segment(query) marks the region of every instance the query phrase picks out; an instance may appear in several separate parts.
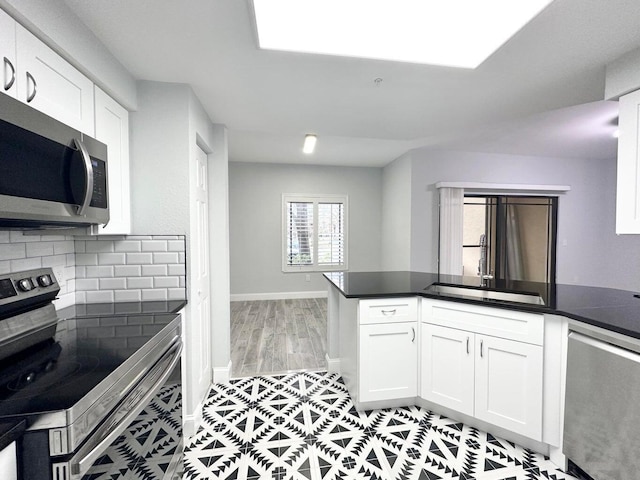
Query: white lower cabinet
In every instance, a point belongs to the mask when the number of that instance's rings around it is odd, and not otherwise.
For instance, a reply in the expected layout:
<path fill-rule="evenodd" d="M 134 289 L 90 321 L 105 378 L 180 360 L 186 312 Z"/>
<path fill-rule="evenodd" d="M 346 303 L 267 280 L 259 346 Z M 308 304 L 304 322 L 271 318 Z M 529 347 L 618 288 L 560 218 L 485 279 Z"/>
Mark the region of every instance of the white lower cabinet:
<path fill-rule="evenodd" d="M 542 437 L 543 361 L 543 347 L 494 337 L 476 335 L 475 417 L 487 422 L 540 441 Z"/>
<path fill-rule="evenodd" d="M 420 396 L 426 400 L 442 405 L 468 415 L 474 415 L 474 389 L 475 367 L 474 352 L 475 348 L 474 333 L 423 323 L 422 327 L 421 356 L 421 389 Z"/>
<path fill-rule="evenodd" d="M 417 396 L 417 365 L 418 361 L 417 334 L 417 322 L 400 322 L 392 323 L 360 325 L 358 362 L 359 366 L 359 401 L 364 402 L 399 399 Z"/>
<path fill-rule="evenodd" d="M 543 355 L 542 336 L 537 333 L 543 330 L 544 320 L 542 315 L 514 312 L 513 326 L 509 326 L 508 311 L 461 304 L 423 301 L 421 335 L 421 367 L 420 396 L 424 399 L 538 441 L 542 440 L 543 400 Z M 426 322 L 445 323 L 452 319 L 449 315 L 458 309 L 467 331 Z M 531 338 L 539 344 L 525 342 L 488 335 L 483 332 L 495 330 L 496 318 L 501 323 L 504 337 Z M 443 308 L 447 308 L 447 319 L 438 313 Z"/>

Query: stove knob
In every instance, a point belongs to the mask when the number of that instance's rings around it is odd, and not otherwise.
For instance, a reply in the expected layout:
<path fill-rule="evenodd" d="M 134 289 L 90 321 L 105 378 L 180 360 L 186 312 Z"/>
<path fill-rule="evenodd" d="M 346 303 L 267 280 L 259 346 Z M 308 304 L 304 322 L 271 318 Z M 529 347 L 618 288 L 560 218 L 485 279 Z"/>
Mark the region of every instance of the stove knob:
<path fill-rule="evenodd" d="M 30 278 L 25 278 L 18 281 L 17 285 L 19 289 L 20 290 L 24 292 L 28 292 L 34 289 L 34 285 L 31 280 Z"/>
<path fill-rule="evenodd" d="M 40 275 L 37 279 L 38 284 L 42 287 L 46 287 L 51 286 L 53 282 L 51 277 L 49 274 Z"/>

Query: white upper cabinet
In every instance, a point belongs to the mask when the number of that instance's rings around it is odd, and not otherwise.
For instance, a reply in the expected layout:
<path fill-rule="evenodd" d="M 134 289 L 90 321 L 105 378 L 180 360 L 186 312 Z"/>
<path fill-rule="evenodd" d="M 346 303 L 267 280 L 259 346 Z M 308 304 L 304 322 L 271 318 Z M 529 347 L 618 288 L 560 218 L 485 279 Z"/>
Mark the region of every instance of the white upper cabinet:
<path fill-rule="evenodd" d="M 16 34 L 16 24 L 12 17 L 0 9 L 0 60 L 2 60 L 2 87 L 0 91 L 13 97 L 16 97 Z"/>
<path fill-rule="evenodd" d="M 616 234 L 640 234 L 640 150 L 639 146 L 640 136 L 639 132 L 640 98 L 640 89 L 619 98 L 619 127 L 617 177 L 616 226 Z"/>
<path fill-rule="evenodd" d="M 90 136 L 94 136 L 94 102 L 93 83 L 64 59 L 20 25 L 16 23 L 17 81 L 17 98 L 48 115 Z"/>
<path fill-rule="evenodd" d="M 109 223 L 104 227 L 99 227 L 98 234 L 129 234 L 131 229 L 130 212 L 130 183 L 129 160 L 129 124 L 128 111 L 99 88 L 95 86 L 95 135 L 96 139 L 106 144 L 108 151 L 108 197 L 110 217 Z"/>

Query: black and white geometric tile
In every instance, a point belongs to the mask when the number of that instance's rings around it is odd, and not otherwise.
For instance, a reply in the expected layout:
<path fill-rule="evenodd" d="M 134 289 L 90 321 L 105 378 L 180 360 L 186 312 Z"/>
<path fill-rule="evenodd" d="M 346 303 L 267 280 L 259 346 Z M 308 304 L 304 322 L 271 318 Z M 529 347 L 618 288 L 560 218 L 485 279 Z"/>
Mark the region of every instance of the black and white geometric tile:
<path fill-rule="evenodd" d="M 572 478 L 543 456 L 486 433 L 417 407 L 408 407 L 357 412 L 339 375 L 322 372 L 299 372 L 285 375 L 249 377 L 233 380 L 228 385 L 216 384 L 212 388 L 204 408 L 204 425 L 185 448 L 185 480 L 239 479 L 308 480 L 364 479 L 369 480 L 437 480 L 442 479 L 471 480 L 563 480 Z"/>
<path fill-rule="evenodd" d="M 174 462 L 182 462 L 182 419 L 181 384 L 174 384 L 163 387 L 149 404 L 96 462 L 82 478 L 82 480 L 163 480 L 168 476 L 167 472 L 183 468 Z"/>

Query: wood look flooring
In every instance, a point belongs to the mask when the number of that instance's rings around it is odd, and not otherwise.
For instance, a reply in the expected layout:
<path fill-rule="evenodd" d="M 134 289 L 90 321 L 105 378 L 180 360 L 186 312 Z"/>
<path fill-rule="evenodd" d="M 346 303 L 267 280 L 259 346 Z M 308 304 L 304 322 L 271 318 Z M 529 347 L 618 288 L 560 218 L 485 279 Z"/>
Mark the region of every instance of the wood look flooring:
<path fill-rule="evenodd" d="M 326 368 L 327 298 L 311 298 L 309 299 L 295 299 L 231 302 L 231 345 L 232 377 L 241 377 L 272 373 L 282 373 L 301 370 L 317 370 Z"/>

